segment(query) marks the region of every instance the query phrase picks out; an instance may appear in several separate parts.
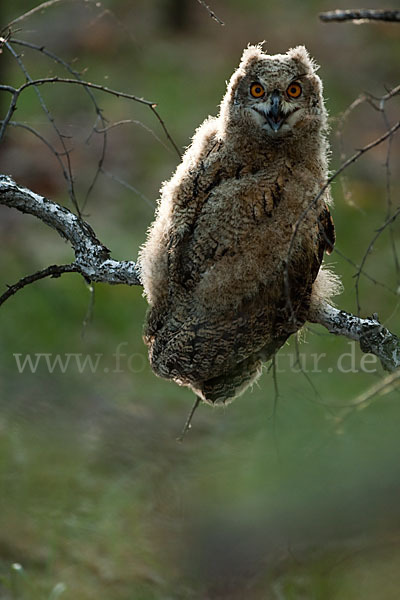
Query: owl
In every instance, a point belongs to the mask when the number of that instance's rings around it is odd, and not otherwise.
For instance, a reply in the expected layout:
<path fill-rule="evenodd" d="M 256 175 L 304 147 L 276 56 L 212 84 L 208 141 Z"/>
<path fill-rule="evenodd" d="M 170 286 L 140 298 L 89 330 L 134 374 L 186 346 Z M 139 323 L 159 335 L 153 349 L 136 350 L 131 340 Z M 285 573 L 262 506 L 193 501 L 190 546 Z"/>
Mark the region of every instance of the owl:
<path fill-rule="evenodd" d="M 329 212 L 330 192 L 317 196 L 327 179 L 327 115 L 322 94 L 322 85 L 314 63 L 303 46 L 291 49 L 285 54 L 267 55 L 260 44 L 245 48 L 238 68 L 231 77 L 217 117 L 208 117 L 197 130 L 172 178 L 163 184 L 155 218 L 139 255 L 144 291 L 149 304 L 144 331 L 151 366 L 156 374 L 191 388 L 200 399 L 211 404 L 226 403 L 243 393 L 260 375 L 264 363 L 272 358 L 281 346 L 311 318 L 314 311 L 336 291 L 335 279 L 321 266 L 324 252 L 331 252 L 335 241 L 334 226 Z"/>

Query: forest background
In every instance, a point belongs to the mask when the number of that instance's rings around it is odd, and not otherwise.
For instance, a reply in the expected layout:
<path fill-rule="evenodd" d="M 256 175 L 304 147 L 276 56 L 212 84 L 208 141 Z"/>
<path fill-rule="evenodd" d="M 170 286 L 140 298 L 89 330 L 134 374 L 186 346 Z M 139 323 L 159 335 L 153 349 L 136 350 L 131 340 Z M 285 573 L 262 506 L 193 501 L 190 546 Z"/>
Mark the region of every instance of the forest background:
<path fill-rule="evenodd" d="M 385 374 L 374 357 L 365 357 L 355 345 L 316 326 L 308 327 L 297 347 L 294 339 L 277 355 L 276 382 L 267 368 L 258 386 L 225 409 L 201 407 L 183 444 L 175 442 L 193 400 L 189 392 L 152 375 L 140 333 L 147 305 L 139 287 L 95 285 L 94 295 L 80 276 L 72 274 L 31 284 L 3 305 L 0 323 L 0 599 L 55 599 L 156 600 L 236 598 L 397 600 L 400 581 L 400 506 L 399 391 L 395 384 L 381 385 Z M 398 118 L 398 96 L 387 103 L 384 115 L 364 101 L 347 114 L 348 107 L 365 91 L 380 98 L 398 84 L 399 24 L 325 24 L 318 19 L 318 12 L 335 8 L 330 1 L 214 1 L 211 8 L 225 24 L 217 23 L 197 0 L 75 2 L 71 0 L 54 4 L 13 25 L 13 37 L 44 47 L 69 63 L 88 81 L 152 100 L 178 147 L 182 150 L 203 118 L 217 112 L 226 84 L 246 45 L 264 40 L 270 54 L 304 43 L 319 65 L 331 121 L 332 171 L 339 167 L 343 159 L 383 134 Z M 96 173 L 103 142 L 102 127 L 84 89 L 54 83 L 40 90 L 69 146 L 76 193 L 88 221 L 116 258 L 134 260 L 152 218 L 161 182 L 169 177 L 179 160 L 157 119 L 146 106 L 99 92 L 95 95 L 109 126 L 127 120 L 132 121 L 109 128 L 103 167 L 87 200 L 85 195 Z M 343 280 L 344 290 L 336 302 L 340 308 L 366 316 L 376 312 L 385 326 L 400 333 L 398 251 L 399 223 L 385 229 L 368 252 L 373 237 L 399 203 L 399 140 L 394 136 L 356 161 L 332 186 L 338 250 L 328 261 Z M 3 287 L 50 264 L 70 262 L 72 254 L 56 233 L 32 218 L 0 206 Z M 27 128 L 9 127 L 0 148 L 0 172 L 72 209 L 63 173 L 53 153 Z M 21 96 L 14 119 L 40 132 L 59 149 L 58 142 L 32 88 Z M 69 74 L 38 50 L 13 45 L 32 78 Z M 26 79 L 16 60 L 4 47 L 0 57 L 0 82 L 19 87 Z M 17 0 L 0 5 L 2 27 L 39 3 Z M 7 111 L 9 96 L 0 95 L 1 119 Z M 363 7 L 380 8 L 373 2 L 362 2 Z"/>

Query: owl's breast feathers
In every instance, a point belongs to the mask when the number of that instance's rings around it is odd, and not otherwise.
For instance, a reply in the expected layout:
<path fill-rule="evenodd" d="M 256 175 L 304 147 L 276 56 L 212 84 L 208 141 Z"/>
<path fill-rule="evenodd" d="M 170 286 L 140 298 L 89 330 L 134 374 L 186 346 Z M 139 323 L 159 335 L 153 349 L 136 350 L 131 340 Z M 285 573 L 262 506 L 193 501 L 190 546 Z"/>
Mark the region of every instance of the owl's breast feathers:
<path fill-rule="evenodd" d="M 334 227 L 326 202 L 321 199 L 315 206 L 313 201 L 322 183 L 317 181 L 314 173 L 303 168 L 298 170 L 285 160 L 273 160 L 263 157 L 263 161 L 242 162 L 236 157 L 228 155 L 222 141 L 214 141 L 197 166 L 188 172 L 177 189 L 172 204 L 171 224 L 167 245 L 170 285 L 176 293 L 196 296 L 197 300 L 210 308 L 217 297 L 219 306 L 238 306 L 243 298 L 253 297 L 262 285 L 274 285 L 284 266 L 297 261 L 296 254 L 300 253 L 303 261 L 301 272 L 311 272 L 314 281 L 322 260 L 324 251 L 331 252 L 335 241 Z M 294 227 L 297 231 L 293 241 Z"/>
<path fill-rule="evenodd" d="M 163 226 L 163 256 L 152 267 L 154 272 L 163 270 L 165 280 L 157 283 L 160 289 L 148 314 L 145 336 L 154 370 L 160 375 L 190 386 L 204 398 L 215 401 L 212 391 L 227 385 L 223 374 L 236 372 L 242 377 L 241 363 L 247 373 L 259 371 L 260 361 L 271 357 L 292 333 L 298 330 L 306 320 L 314 281 L 320 268 L 324 251 L 331 252 L 335 240 L 334 227 L 328 208 L 323 198 L 314 206 L 312 202 L 320 189 L 322 177 L 316 182 L 315 173 L 302 167 L 298 169 L 283 159 L 273 162 L 265 159 L 263 164 L 241 162 L 229 153 L 223 142 L 213 139 L 196 163 L 166 189 L 161 202 L 168 217 Z M 150 296 L 152 280 L 144 281 L 146 293 Z M 141 260 L 146 261 L 146 248 Z"/>

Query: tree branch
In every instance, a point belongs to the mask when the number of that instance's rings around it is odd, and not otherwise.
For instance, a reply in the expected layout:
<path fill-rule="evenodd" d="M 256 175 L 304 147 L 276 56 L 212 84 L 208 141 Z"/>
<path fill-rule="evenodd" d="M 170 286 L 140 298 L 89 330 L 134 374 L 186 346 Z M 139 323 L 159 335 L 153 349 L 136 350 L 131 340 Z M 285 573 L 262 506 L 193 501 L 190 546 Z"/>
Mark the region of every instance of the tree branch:
<path fill-rule="evenodd" d="M 75 264 L 68 264 L 66 265 L 52 265 L 44 269 L 33 274 L 20 279 L 18 282 L 8 287 L 7 291 L 0 296 L 0 305 L 1 305 L 18 291 L 28 285 L 34 282 L 47 277 L 58 277 L 65 273 L 75 272 L 79 272 L 79 267 Z"/>
<path fill-rule="evenodd" d="M 225 23 L 218 17 L 205 1 L 206 0 L 198 0 L 199 3 L 206 9 L 209 14 L 209 16 L 213 19 L 218 23 L 223 26 L 224 26 Z"/>
<path fill-rule="evenodd" d="M 359 23 L 373 21 L 400 22 L 400 10 L 368 9 L 356 9 L 340 10 L 341 9 L 332 11 L 320 13 L 319 17 L 322 22 L 337 22 L 354 21 Z"/>
<path fill-rule="evenodd" d="M 376 314 L 369 318 L 364 319 L 333 307 L 328 304 L 324 304 L 316 312 L 313 316 L 312 322 L 318 323 L 327 328 L 329 332 L 337 335 L 341 335 L 359 342 L 361 350 L 365 353 L 370 353 L 376 355 L 380 360 L 385 370 L 392 371 L 400 367 L 400 339 L 394 334 L 384 327 L 380 323 Z"/>
<path fill-rule="evenodd" d="M 65 239 L 69 241 L 75 253 L 75 263 L 77 270 L 88 280 L 113 284 L 140 285 L 140 270 L 134 261 L 116 261 L 110 258 L 110 250 L 99 241 L 90 225 L 67 209 L 37 194 L 26 188 L 19 186 L 8 176 L 0 175 L 0 203 L 36 217 L 54 229 Z"/>
<path fill-rule="evenodd" d="M 69 241 L 75 253 L 75 261 L 69 265 L 53 266 L 21 280 L 0 297 L 0 304 L 19 289 L 32 282 L 44 277 L 74 271 L 81 273 L 87 280 L 112 284 L 141 285 L 140 276 L 140 266 L 132 261 L 116 261 L 110 258 L 110 250 L 99 241 L 90 225 L 64 207 L 35 193 L 28 189 L 18 185 L 8 176 L 0 175 L 0 204 L 13 208 L 36 217 L 54 229 L 65 239 Z M 376 354 L 386 370 L 392 371 L 400 367 L 400 339 L 381 325 L 376 315 L 370 318 L 364 319 L 337 309 L 325 303 L 310 316 L 310 321 L 325 326 L 331 333 L 359 341 L 362 352 Z"/>

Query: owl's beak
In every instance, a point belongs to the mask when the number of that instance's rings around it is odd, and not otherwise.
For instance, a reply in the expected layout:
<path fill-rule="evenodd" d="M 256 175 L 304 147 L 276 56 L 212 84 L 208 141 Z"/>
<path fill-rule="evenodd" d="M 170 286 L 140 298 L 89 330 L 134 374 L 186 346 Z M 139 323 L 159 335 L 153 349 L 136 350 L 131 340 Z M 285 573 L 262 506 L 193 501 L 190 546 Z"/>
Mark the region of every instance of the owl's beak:
<path fill-rule="evenodd" d="M 265 114 L 267 122 L 270 126 L 275 132 L 279 130 L 284 121 L 285 117 L 281 111 L 281 96 L 280 91 L 276 90 L 271 94 L 270 101 L 270 106 L 268 110 Z"/>

